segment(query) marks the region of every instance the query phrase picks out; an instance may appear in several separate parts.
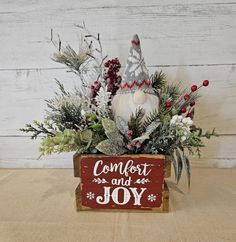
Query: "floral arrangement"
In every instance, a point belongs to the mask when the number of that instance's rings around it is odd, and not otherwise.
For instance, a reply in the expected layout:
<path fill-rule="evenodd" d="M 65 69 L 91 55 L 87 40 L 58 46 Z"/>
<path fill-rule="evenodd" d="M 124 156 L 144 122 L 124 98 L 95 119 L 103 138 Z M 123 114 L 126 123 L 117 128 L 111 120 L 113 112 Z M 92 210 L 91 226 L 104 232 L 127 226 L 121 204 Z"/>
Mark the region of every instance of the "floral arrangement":
<path fill-rule="evenodd" d="M 48 110 L 44 122 L 35 121 L 20 130 L 26 133 L 30 132 L 33 139 L 43 135 L 40 151 L 41 155 L 49 155 L 53 153 L 70 152 L 76 152 L 86 154 L 104 154 L 112 156 L 126 154 L 162 154 L 170 156 L 174 169 L 177 183 L 181 177 L 183 166 L 185 165 L 189 181 L 190 183 L 190 163 L 186 153 L 200 155 L 200 150 L 204 145 L 202 140 L 216 135 L 215 130 L 205 132 L 194 124 L 194 110 L 199 98 L 198 90 L 209 85 L 209 80 L 204 80 L 201 86 L 184 87 L 180 83 L 168 83 L 166 76 L 162 71 L 157 71 L 149 77 L 142 54 L 139 39 L 137 35 L 133 37 L 127 63 L 122 78 L 120 74 L 121 65 L 118 58 L 109 59 L 104 56 L 99 34 L 95 35 L 91 34 L 84 25 L 79 27 L 83 33 L 81 38 L 79 51 L 75 51 L 70 45 L 62 46 L 60 39 L 56 42 L 52 41 L 57 48 L 52 59 L 56 62 L 66 65 L 69 70 L 78 76 L 78 85 L 72 92 L 66 91 L 61 81 L 56 80 L 60 91 L 55 93 L 55 97 L 46 101 Z"/>

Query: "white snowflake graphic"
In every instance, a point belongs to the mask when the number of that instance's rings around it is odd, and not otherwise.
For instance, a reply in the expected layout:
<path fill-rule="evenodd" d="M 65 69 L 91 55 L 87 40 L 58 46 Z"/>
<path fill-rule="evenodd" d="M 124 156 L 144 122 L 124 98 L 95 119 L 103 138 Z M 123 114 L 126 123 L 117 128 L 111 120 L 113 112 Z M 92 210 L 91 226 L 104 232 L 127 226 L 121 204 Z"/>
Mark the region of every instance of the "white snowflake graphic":
<path fill-rule="evenodd" d="M 90 200 L 91 200 L 95 198 L 95 194 L 92 192 L 88 192 L 86 195 L 86 197 Z"/>
<path fill-rule="evenodd" d="M 156 195 L 152 194 L 148 195 L 148 199 L 151 203 L 152 202 L 156 201 Z"/>

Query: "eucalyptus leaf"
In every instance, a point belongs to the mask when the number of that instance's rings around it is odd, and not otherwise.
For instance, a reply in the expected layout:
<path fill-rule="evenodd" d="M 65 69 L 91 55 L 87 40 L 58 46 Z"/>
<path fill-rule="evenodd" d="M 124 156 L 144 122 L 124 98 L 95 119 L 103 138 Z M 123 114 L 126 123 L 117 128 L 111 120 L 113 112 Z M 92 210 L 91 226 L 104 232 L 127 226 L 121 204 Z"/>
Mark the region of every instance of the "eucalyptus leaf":
<path fill-rule="evenodd" d="M 183 165 L 183 163 L 181 155 L 178 149 L 176 149 L 176 154 L 178 166 L 177 173 L 177 183 L 178 183 L 181 177 Z"/>
<path fill-rule="evenodd" d="M 174 154 L 171 154 L 171 161 L 173 165 L 174 168 L 175 180 L 177 180 L 177 162 L 174 156 Z"/>
<path fill-rule="evenodd" d="M 184 158 L 185 167 L 187 175 L 188 182 L 188 186 L 190 189 L 191 174 L 191 170 L 190 163 L 188 157 L 187 158 L 184 154 L 183 158 Z"/>

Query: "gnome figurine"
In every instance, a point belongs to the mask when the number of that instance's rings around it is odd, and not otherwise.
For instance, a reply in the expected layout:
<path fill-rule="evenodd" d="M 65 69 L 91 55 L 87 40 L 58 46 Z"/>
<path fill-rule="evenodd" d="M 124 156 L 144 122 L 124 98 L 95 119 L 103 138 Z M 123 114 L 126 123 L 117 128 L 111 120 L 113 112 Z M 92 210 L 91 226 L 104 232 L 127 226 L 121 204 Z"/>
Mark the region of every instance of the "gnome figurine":
<path fill-rule="evenodd" d="M 140 41 L 138 35 L 134 35 L 132 40 L 128 58 L 126 66 L 122 77 L 122 81 L 119 89 L 114 97 L 112 101 L 112 110 L 115 120 L 118 116 L 127 122 L 129 121 L 132 114 L 135 113 L 138 108 L 142 108 L 145 112 L 145 117 L 151 112 L 155 110 L 158 112 L 159 106 L 159 98 L 155 93 L 152 87 L 151 82 L 149 78 L 148 72 L 141 50 L 140 45 Z"/>

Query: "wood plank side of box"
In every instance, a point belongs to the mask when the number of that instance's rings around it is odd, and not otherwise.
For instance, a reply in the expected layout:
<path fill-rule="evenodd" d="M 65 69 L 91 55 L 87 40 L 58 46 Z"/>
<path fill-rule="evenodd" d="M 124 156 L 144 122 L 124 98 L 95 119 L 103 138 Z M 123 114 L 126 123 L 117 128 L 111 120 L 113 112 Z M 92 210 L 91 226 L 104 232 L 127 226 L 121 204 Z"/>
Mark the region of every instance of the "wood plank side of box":
<path fill-rule="evenodd" d="M 167 185 L 164 182 L 164 177 L 170 176 L 170 165 L 167 165 L 166 158 L 164 155 L 153 155 L 140 154 L 136 155 L 109 156 L 101 155 L 74 155 L 74 173 L 75 177 L 80 177 L 81 181 L 75 192 L 76 200 L 76 207 L 78 211 L 111 211 L 146 212 L 168 212 L 169 208 L 169 193 Z"/>

